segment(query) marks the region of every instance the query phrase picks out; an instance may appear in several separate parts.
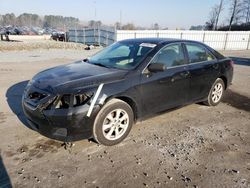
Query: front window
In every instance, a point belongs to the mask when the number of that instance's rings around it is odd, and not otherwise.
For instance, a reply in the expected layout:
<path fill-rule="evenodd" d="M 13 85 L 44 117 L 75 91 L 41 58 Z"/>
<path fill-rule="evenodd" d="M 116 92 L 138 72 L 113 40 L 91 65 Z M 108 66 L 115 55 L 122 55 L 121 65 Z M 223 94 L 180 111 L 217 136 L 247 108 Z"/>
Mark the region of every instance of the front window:
<path fill-rule="evenodd" d="M 153 60 L 153 63 L 159 63 L 163 64 L 167 67 L 177 67 L 175 66 L 185 65 L 185 60 L 184 55 L 181 44 L 172 44 L 174 45 L 169 45 L 161 49 L 158 54 L 157 54 Z"/>
<path fill-rule="evenodd" d="M 156 45 L 156 44 L 137 42 L 118 42 L 106 48 L 100 52 L 88 59 L 89 63 L 94 64 L 101 66 L 114 68 L 123 69 L 132 69 L 139 65 L 141 61 Z"/>

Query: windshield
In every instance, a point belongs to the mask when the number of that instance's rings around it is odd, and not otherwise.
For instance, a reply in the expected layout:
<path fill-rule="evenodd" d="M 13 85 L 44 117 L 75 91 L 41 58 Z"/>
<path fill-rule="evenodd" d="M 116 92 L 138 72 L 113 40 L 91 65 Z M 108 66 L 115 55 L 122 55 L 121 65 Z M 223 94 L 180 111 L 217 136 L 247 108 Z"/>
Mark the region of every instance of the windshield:
<path fill-rule="evenodd" d="M 141 61 L 145 57 L 147 53 L 153 49 L 156 45 L 156 44 L 147 43 L 143 43 L 133 42 L 134 43 L 128 42 L 118 42 L 106 48 L 88 59 L 89 63 L 94 64 L 101 66 L 114 68 L 123 69 L 132 69 L 139 65 Z"/>

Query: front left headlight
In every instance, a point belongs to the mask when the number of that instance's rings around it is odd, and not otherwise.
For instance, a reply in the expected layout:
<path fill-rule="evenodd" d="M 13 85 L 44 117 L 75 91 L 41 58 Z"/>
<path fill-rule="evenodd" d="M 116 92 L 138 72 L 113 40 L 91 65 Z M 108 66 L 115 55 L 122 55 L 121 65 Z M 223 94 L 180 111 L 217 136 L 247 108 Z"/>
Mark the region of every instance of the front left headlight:
<path fill-rule="evenodd" d="M 71 107 L 77 107 L 85 104 L 88 103 L 93 95 L 93 93 L 85 93 L 83 94 L 65 94 L 59 97 L 58 96 L 58 100 L 56 100 L 54 105 L 56 109 L 67 109 Z"/>
<path fill-rule="evenodd" d="M 94 94 L 88 93 L 84 93 L 86 94 L 81 94 L 75 95 L 74 94 L 73 101 L 74 99 L 73 104 L 74 107 L 83 105 L 87 103 L 91 98 L 93 95 Z"/>

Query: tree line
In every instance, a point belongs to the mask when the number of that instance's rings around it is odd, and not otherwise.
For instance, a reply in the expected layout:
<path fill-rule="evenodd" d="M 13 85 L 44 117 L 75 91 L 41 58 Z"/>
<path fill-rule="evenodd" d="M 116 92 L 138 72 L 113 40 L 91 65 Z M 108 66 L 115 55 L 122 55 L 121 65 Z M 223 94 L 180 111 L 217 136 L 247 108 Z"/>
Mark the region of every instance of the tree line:
<path fill-rule="evenodd" d="M 63 29 L 74 28 L 78 28 L 86 26 L 91 27 L 99 27 L 104 24 L 99 20 L 95 21 L 96 20 L 91 20 L 85 25 L 82 24 L 78 18 L 72 17 L 65 17 L 57 15 L 50 15 L 40 16 L 36 14 L 26 13 L 20 14 L 22 15 L 17 16 L 13 13 L 8 13 L 4 15 L 0 15 L 0 26 L 26 26 L 30 28 L 33 27 L 48 28 Z M 132 23 L 120 24 L 122 23 L 116 22 L 113 26 L 117 29 L 131 30 L 140 29 L 148 29 L 159 30 L 160 28 L 159 24 L 157 23 L 152 24 L 152 26 L 148 28 L 147 27 L 143 27 L 137 26 Z"/>
<path fill-rule="evenodd" d="M 220 0 L 217 4 L 212 7 L 209 14 L 209 18 L 205 25 L 205 29 L 208 30 L 230 30 L 228 31 L 235 30 L 250 30 L 250 0 Z M 219 25 L 219 21 L 221 20 L 221 16 L 223 12 L 223 11 L 227 10 L 228 8 L 228 15 L 226 20 L 224 21 L 225 25 Z"/>
<path fill-rule="evenodd" d="M 75 27 L 79 25 L 80 22 L 78 18 L 72 17 L 66 17 L 54 15 L 47 15 L 43 16 L 43 17 L 36 14 L 24 13 L 16 17 L 14 13 L 8 13 L 4 15 L 0 15 L 0 26 L 9 26 L 7 25 L 18 26 L 36 27 L 47 28 L 45 27 L 56 28 Z"/>

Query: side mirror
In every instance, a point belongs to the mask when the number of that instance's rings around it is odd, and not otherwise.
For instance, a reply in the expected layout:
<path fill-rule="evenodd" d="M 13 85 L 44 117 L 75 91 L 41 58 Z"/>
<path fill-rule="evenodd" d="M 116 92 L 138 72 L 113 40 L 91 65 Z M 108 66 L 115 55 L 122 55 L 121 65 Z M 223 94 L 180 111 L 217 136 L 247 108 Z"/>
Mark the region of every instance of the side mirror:
<path fill-rule="evenodd" d="M 166 66 L 164 64 L 158 63 L 153 63 L 148 66 L 148 71 L 153 72 L 162 72 L 166 70 Z"/>

